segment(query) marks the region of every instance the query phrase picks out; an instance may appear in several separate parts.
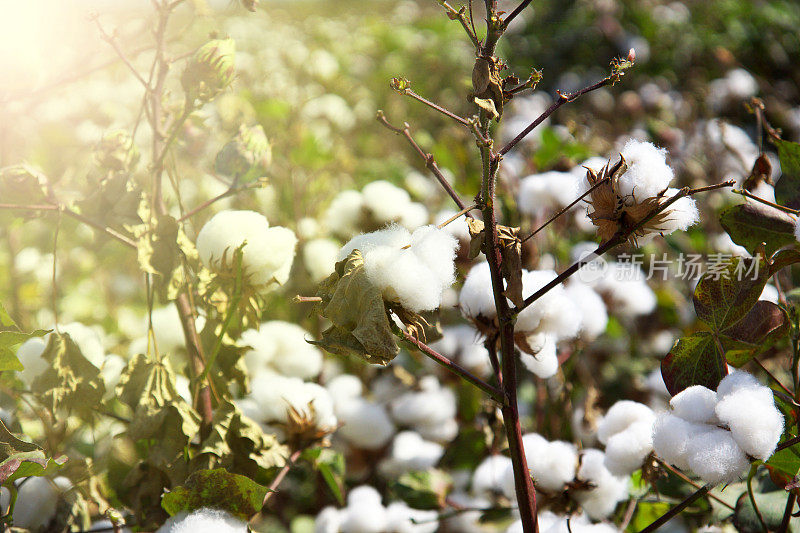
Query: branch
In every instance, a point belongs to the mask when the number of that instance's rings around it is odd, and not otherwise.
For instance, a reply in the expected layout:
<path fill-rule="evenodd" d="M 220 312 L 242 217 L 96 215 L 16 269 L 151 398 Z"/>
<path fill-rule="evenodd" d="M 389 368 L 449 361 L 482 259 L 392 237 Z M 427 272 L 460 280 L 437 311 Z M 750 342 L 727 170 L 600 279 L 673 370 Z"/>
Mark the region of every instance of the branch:
<path fill-rule="evenodd" d="M 106 32 L 99 20 L 99 16 L 95 15 L 94 14 L 93 19 L 101 35 L 102 39 L 108 43 L 114 50 L 119 58 L 126 66 L 134 76 L 143 86 L 145 90 L 149 90 L 149 86 L 147 82 L 143 77 L 136 69 L 119 46 L 114 37 Z"/>
<path fill-rule="evenodd" d="M 453 113 L 441 106 L 429 100 L 414 92 L 410 87 L 410 82 L 403 78 L 392 78 L 391 87 L 400 94 L 408 96 L 430 107 L 440 113 L 467 127 L 471 127 L 470 121 Z"/>
<path fill-rule="evenodd" d="M 659 518 L 643 529 L 638 533 L 650 533 L 656 530 L 683 511 L 687 507 L 700 498 L 707 494 L 712 487 L 709 485 L 704 485 L 677 505 L 672 508 Z"/>
<path fill-rule="evenodd" d="M 180 217 L 176 222 L 183 222 L 209 207 L 220 200 L 238 193 L 249 188 L 248 186 L 240 187 L 236 187 L 235 181 L 227 190 L 208 200 L 199 205 Z"/>
<path fill-rule="evenodd" d="M 669 470 L 684 481 L 692 486 L 696 489 L 703 487 L 700 484 L 694 481 L 678 469 L 660 459 L 660 458 L 653 456 L 654 459 L 663 467 Z M 735 510 L 735 507 L 726 502 L 709 491 L 708 496 L 727 508 L 731 510 Z"/>
<path fill-rule="evenodd" d="M 403 128 L 399 128 L 394 126 L 387 120 L 383 111 L 379 110 L 376 117 L 378 121 L 388 129 L 396 134 L 404 137 L 426 163 L 426 167 L 433 173 L 439 183 L 456 204 L 460 210 L 466 209 L 466 205 L 461 199 L 457 193 L 446 179 L 437 165 L 433 155 L 424 151 L 413 138 L 410 133 L 410 126 L 405 122 Z M 467 218 L 473 218 L 470 214 L 466 213 Z"/>
<path fill-rule="evenodd" d="M 276 476 L 268 488 L 268 491 L 262 502 L 262 508 L 260 512 L 263 513 L 267 504 L 270 499 L 272 494 L 276 493 L 278 488 L 288 473 L 291 468 L 297 461 L 302 453 L 302 449 L 293 452 L 283 467 Z"/>
<path fill-rule="evenodd" d="M 458 11 L 451 6 L 445 0 L 440 0 L 440 5 L 445 8 L 448 18 L 459 21 L 472 42 L 476 49 L 480 48 L 481 44 L 477 37 L 476 33 L 470 25 L 466 15 L 464 5 Z"/>
<path fill-rule="evenodd" d="M 473 374 L 444 356 L 440 354 L 405 331 L 401 331 L 404 339 L 411 343 L 420 351 L 433 360 L 453 373 L 471 383 L 489 395 L 494 400 L 502 405 L 505 404 L 503 392 Z"/>
<path fill-rule="evenodd" d="M 800 215 L 800 210 L 791 209 L 791 208 L 779 205 L 779 204 L 766 200 L 754 195 L 748 191 L 744 189 L 733 189 L 732 192 L 739 194 L 745 197 L 769 206 L 790 214 L 797 216 Z"/>
<path fill-rule="evenodd" d="M 516 7 L 504 20 L 504 26 L 507 28 L 511 21 L 513 21 L 516 16 L 520 14 L 533 0 L 523 0 L 523 2 Z"/>
<path fill-rule="evenodd" d="M 523 243 L 527 241 L 555 220 L 561 216 L 597 188 L 606 183 L 611 179 L 609 178 L 605 178 L 599 181 L 579 197 L 554 215 L 547 221 L 527 236 L 520 241 Z"/>
<path fill-rule="evenodd" d="M 570 94 L 564 94 L 557 92 L 558 96 L 557 100 L 546 110 L 505 146 L 498 153 L 503 156 L 554 112 L 564 104 L 575 100 L 584 94 L 602 87 L 610 83 L 612 78 L 608 77 L 592 85 L 584 88 Z"/>
<path fill-rule="evenodd" d="M 514 315 L 519 313 L 555 287 L 570 277 L 582 267 L 592 261 L 595 256 L 601 256 L 618 245 L 627 241 L 629 237 L 672 204 L 681 198 L 703 192 L 733 186 L 734 180 L 729 180 L 718 184 L 692 189 L 686 187 L 682 189 L 663 204 L 659 206 L 639 222 L 631 227 L 619 230 L 613 237 L 601 245 L 591 254 L 573 264 L 555 278 L 533 294 L 524 300 L 523 305 L 513 310 Z"/>

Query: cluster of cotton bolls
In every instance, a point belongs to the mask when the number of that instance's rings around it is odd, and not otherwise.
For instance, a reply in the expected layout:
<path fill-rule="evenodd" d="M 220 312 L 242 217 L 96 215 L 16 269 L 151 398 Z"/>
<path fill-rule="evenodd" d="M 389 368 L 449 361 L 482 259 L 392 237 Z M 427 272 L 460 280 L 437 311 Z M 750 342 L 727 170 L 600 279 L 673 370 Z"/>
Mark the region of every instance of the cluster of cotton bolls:
<path fill-rule="evenodd" d="M 225 511 L 208 508 L 203 508 L 190 512 L 184 510 L 169 518 L 155 533 L 245 533 L 249 530 L 246 522 L 240 520 Z"/>
<path fill-rule="evenodd" d="M 251 380 L 251 393 L 236 402 L 246 415 L 268 427 L 272 424 L 291 425 L 298 414 L 312 427 L 326 433 L 336 429 L 338 421 L 334 411 L 334 402 L 328 390 L 316 383 L 305 381 L 316 377 L 322 369 L 323 359 L 322 353 L 314 346 L 305 341 L 311 335 L 298 325 L 281 321 L 269 321 L 260 325 L 258 329 L 248 329 L 241 334 L 239 344 L 249 348 L 244 354 L 243 359 Z"/>
<path fill-rule="evenodd" d="M 354 250 L 359 250 L 363 256 L 367 279 L 382 292 L 385 300 L 399 303 L 404 308 L 413 312 L 434 310 L 440 306 L 444 290 L 450 287 L 455 281 L 454 261 L 458 244 L 458 240 L 445 231 L 434 226 L 422 226 L 410 233 L 407 229 L 397 225 L 392 225 L 382 230 L 359 235 L 350 240 L 339 252 L 338 260 L 344 259 Z"/>
<path fill-rule="evenodd" d="M 601 298 L 588 286 L 576 281 L 567 287 L 557 285 L 518 314 L 515 329 L 521 338 L 516 339 L 523 350 L 522 361 L 530 371 L 543 378 L 554 376 L 558 368 L 558 360 L 556 350 L 558 342 L 575 338 L 583 329 L 588 337 L 594 337 L 604 330 L 608 320 Z M 492 288 L 491 277 L 488 263 L 483 262 L 474 266 L 468 274 L 460 293 L 459 302 L 462 313 L 482 330 L 491 326 L 496 318 L 496 310 Z M 554 271 L 548 270 L 522 271 L 522 297 L 529 297 L 557 277 Z"/>
<path fill-rule="evenodd" d="M 358 448 L 373 450 L 383 448 L 395 434 L 396 428 L 386 408 L 382 403 L 363 397 L 364 389 L 363 384 L 358 377 L 348 374 L 340 374 L 329 381 L 326 386 L 333 401 L 335 413 L 341 425 L 335 436 L 349 444 Z"/>
<path fill-rule="evenodd" d="M 235 252 L 242 244 L 242 270 L 247 281 L 254 287 L 260 290 L 265 290 L 273 287 L 275 283 L 282 285 L 288 280 L 294 258 L 297 239 L 293 231 L 279 226 L 271 227 L 265 216 L 252 211 L 238 210 L 226 210 L 216 214 L 206 223 L 197 235 L 196 245 L 201 261 L 210 269 L 220 273 L 232 273 Z"/>
<path fill-rule="evenodd" d="M 653 450 L 653 441 L 652 430 L 656 415 L 647 405 L 628 400 L 623 400 L 615 403 L 598 423 L 597 430 L 597 439 L 605 445 L 605 465 L 612 474 L 620 476 L 627 476 L 642 466 L 645 459 Z"/>
<path fill-rule="evenodd" d="M 656 454 L 667 462 L 681 469 L 692 471 L 705 482 L 711 484 L 730 483 L 744 475 L 749 468 L 751 458 L 766 461 L 774 452 L 783 431 L 784 421 L 782 415 L 775 405 L 771 389 L 760 384 L 755 377 L 743 371 L 735 371 L 721 380 L 716 392 L 701 386 L 689 387 L 673 397 L 670 403 L 672 410 L 659 416 L 653 428 L 653 443 Z"/>
<path fill-rule="evenodd" d="M 411 508 L 403 502 L 395 502 L 384 506 L 379 492 L 371 486 L 363 485 L 349 491 L 346 508 L 326 507 L 316 516 L 315 533 L 433 533 L 439 528 L 438 512 L 434 510 L 419 510 Z"/>
<path fill-rule="evenodd" d="M 336 196 L 326 211 L 324 217 L 325 226 L 335 234 L 348 238 L 356 234 L 363 228 L 378 227 L 395 222 L 411 231 L 429 222 L 429 213 L 423 204 L 412 201 L 407 191 L 384 180 L 377 180 L 366 185 L 360 192 L 355 190 L 344 190 Z"/>

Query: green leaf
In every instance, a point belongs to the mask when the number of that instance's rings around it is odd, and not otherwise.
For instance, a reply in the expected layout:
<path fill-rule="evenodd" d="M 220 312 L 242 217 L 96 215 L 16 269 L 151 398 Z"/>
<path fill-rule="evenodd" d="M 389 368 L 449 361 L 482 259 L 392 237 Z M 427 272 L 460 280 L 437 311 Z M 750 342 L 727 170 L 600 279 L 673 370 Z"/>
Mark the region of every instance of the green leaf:
<path fill-rule="evenodd" d="M 2 421 L 0 421 L 0 484 L 6 485 L 19 478 L 33 476 L 46 475 L 58 468 L 66 461 L 65 457 L 56 460 L 48 459 L 42 449 L 35 444 L 17 438 L 8 430 Z"/>
<path fill-rule="evenodd" d="M 725 356 L 721 351 L 713 334 L 706 332 L 699 332 L 690 336 L 679 339 L 672 349 L 662 361 L 661 366 L 662 377 L 669 392 L 673 396 L 688 387 L 695 385 L 702 385 L 714 391 L 727 372 Z"/>
<path fill-rule="evenodd" d="M 397 481 L 393 483 L 391 488 L 393 492 L 411 507 L 417 509 L 440 509 L 444 507 L 446 497 L 452 485 L 452 480 L 446 472 L 436 469 L 432 469 L 424 471 L 413 471 L 402 475 Z"/>
<path fill-rule="evenodd" d="M 775 530 L 780 526 L 785 509 L 789 493 L 784 491 L 777 491 L 766 493 L 756 493 L 754 497 L 756 505 L 762 516 L 766 525 L 769 530 Z M 737 530 L 741 532 L 762 532 L 763 530 L 761 523 L 753 507 L 747 494 L 743 494 L 738 500 L 734 516 L 733 523 Z"/>
<path fill-rule="evenodd" d="M 334 354 L 346 356 L 354 356 L 373 364 L 387 365 L 399 352 L 399 347 L 392 332 L 381 291 L 368 280 L 365 270 L 362 256 L 360 250 L 354 250 L 347 258 L 336 264 L 335 272 L 326 280 L 320 284 L 317 294 L 323 301 L 318 307 L 319 313 L 333 323 L 327 330 L 323 331 L 321 340 L 311 342 Z"/>
<path fill-rule="evenodd" d="M 759 254 L 758 254 L 755 258 L 746 258 L 736 257 L 726 262 L 715 264 L 713 273 L 710 268 L 697 285 L 693 297 L 693 302 L 698 318 L 711 326 L 715 331 L 721 331 L 733 325 L 744 317 L 758 300 L 768 279 L 769 269 Z"/>
<path fill-rule="evenodd" d="M 234 178 L 242 183 L 247 183 L 266 176 L 267 171 L 272 159 L 271 147 L 262 127 L 259 125 L 249 128 L 241 126 L 236 137 L 225 145 L 216 156 L 215 163 L 215 170 L 220 174 Z"/>
<path fill-rule="evenodd" d="M 759 300 L 739 322 L 722 332 L 723 338 L 723 345 L 726 349 L 726 356 L 728 363 L 738 368 L 750 361 L 753 357 L 765 351 L 789 331 L 790 323 L 787 313 L 779 306 L 769 301 Z M 736 341 L 735 345 L 729 348 L 726 344 L 726 338 Z"/>
<path fill-rule="evenodd" d="M 795 445 L 788 448 L 785 448 L 774 453 L 765 464 L 771 470 L 777 471 L 784 475 L 790 480 L 800 473 L 800 445 Z"/>
<path fill-rule="evenodd" d="M 800 144 L 788 141 L 776 139 L 772 141 L 778 149 L 778 154 L 780 162 L 782 175 L 775 186 L 775 196 L 778 204 L 795 209 L 800 209 Z"/>
<path fill-rule="evenodd" d="M 341 453 L 329 448 L 313 448 L 308 450 L 304 453 L 304 457 L 311 462 L 314 468 L 320 473 L 336 499 L 340 505 L 344 505 L 344 496 L 343 492 L 344 486 L 345 464 L 344 456 Z"/>
<path fill-rule="evenodd" d="M 659 518 L 669 510 L 672 505 L 668 502 L 656 502 L 640 501 L 636 507 L 636 513 L 625 531 L 636 532 L 640 531 L 652 523 Z"/>
<path fill-rule="evenodd" d="M 261 509 L 263 499 L 270 490 L 244 476 L 230 473 L 221 468 L 212 470 L 201 470 L 191 474 L 184 485 L 176 488 L 162 497 L 162 507 L 172 516 L 182 511 L 193 511 L 200 508 L 207 507 L 223 510 L 242 520 L 246 521 Z"/>
<path fill-rule="evenodd" d="M 36 330 L 29 333 L 17 331 L 0 331 L 0 372 L 9 370 L 14 371 L 19 371 L 24 370 L 24 367 L 17 357 L 16 353 L 19 345 L 32 338 L 37 337 L 41 337 L 49 333 L 49 330 Z"/>
<path fill-rule="evenodd" d="M 756 202 L 749 202 L 729 207 L 721 212 L 720 217 L 721 225 L 735 243 L 744 247 L 752 254 L 761 243 L 765 241 L 767 254 L 770 255 L 780 248 L 795 243 L 794 229 L 795 221 L 791 216 L 776 208 Z"/>

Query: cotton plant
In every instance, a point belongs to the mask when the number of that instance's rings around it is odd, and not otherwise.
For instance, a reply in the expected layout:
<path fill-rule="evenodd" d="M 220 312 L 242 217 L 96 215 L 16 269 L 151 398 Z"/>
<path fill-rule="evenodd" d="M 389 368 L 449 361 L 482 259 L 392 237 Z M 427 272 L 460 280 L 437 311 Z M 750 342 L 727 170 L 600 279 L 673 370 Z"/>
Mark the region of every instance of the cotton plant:
<path fill-rule="evenodd" d="M 671 410 L 659 416 L 653 429 L 653 443 L 656 454 L 669 463 L 681 469 L 693 472 L 708 484 L 730 483 L 744 476 L 749 469 L 751 460 L 756 459 L 766 462 L 774 452 L 783 432 L 785 419 L 774 403 L 772 390 L 758 382 L 754 376 L 740 370 L 727 375 L 719 384 L 716 391 L 697 385 L 685 389 L 670 399 Z"/>

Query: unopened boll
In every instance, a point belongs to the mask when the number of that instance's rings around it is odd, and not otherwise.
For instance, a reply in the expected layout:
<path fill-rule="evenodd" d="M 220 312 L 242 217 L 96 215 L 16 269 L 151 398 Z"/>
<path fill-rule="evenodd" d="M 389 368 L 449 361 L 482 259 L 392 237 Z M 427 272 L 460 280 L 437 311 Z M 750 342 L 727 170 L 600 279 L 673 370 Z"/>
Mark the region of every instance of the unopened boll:
<path fill-rule="evenodd" d="M 347 243 L 339 252 L 339 261 L 345 258 L 356 248 L 362 253 L 366 274 L 370 282 L 381 290 L 386 300 L 398 302 L 405 308 L 414 312 L 433 310 L 440 307 L 443 291 L 455 282 L 455 272 L 454 261 L 458 241 L 450 234 L 433 226 L 423 226 L 411 233 L 399 226 L 393 225 L 383 230 L 357 236 Z"/>
<path fill-rule="evenodd" d="M 294 257 L 297 238 L 291 230 L 279 226 L 271 227 L 264 216 L 252 211 L 227 210 L 216 214 L 203 227 L 198 234 L 196 244 L 199 255 L 203 263 L 212 270 L 221 271 L 230 271 L 233 267 L 233 262 L 236 249 L 244 244 L 242 251 L 242 269 L 249 283 L 256 287 L 266 288 L 276 283 L 282 285 L 288 280 Z"/>

